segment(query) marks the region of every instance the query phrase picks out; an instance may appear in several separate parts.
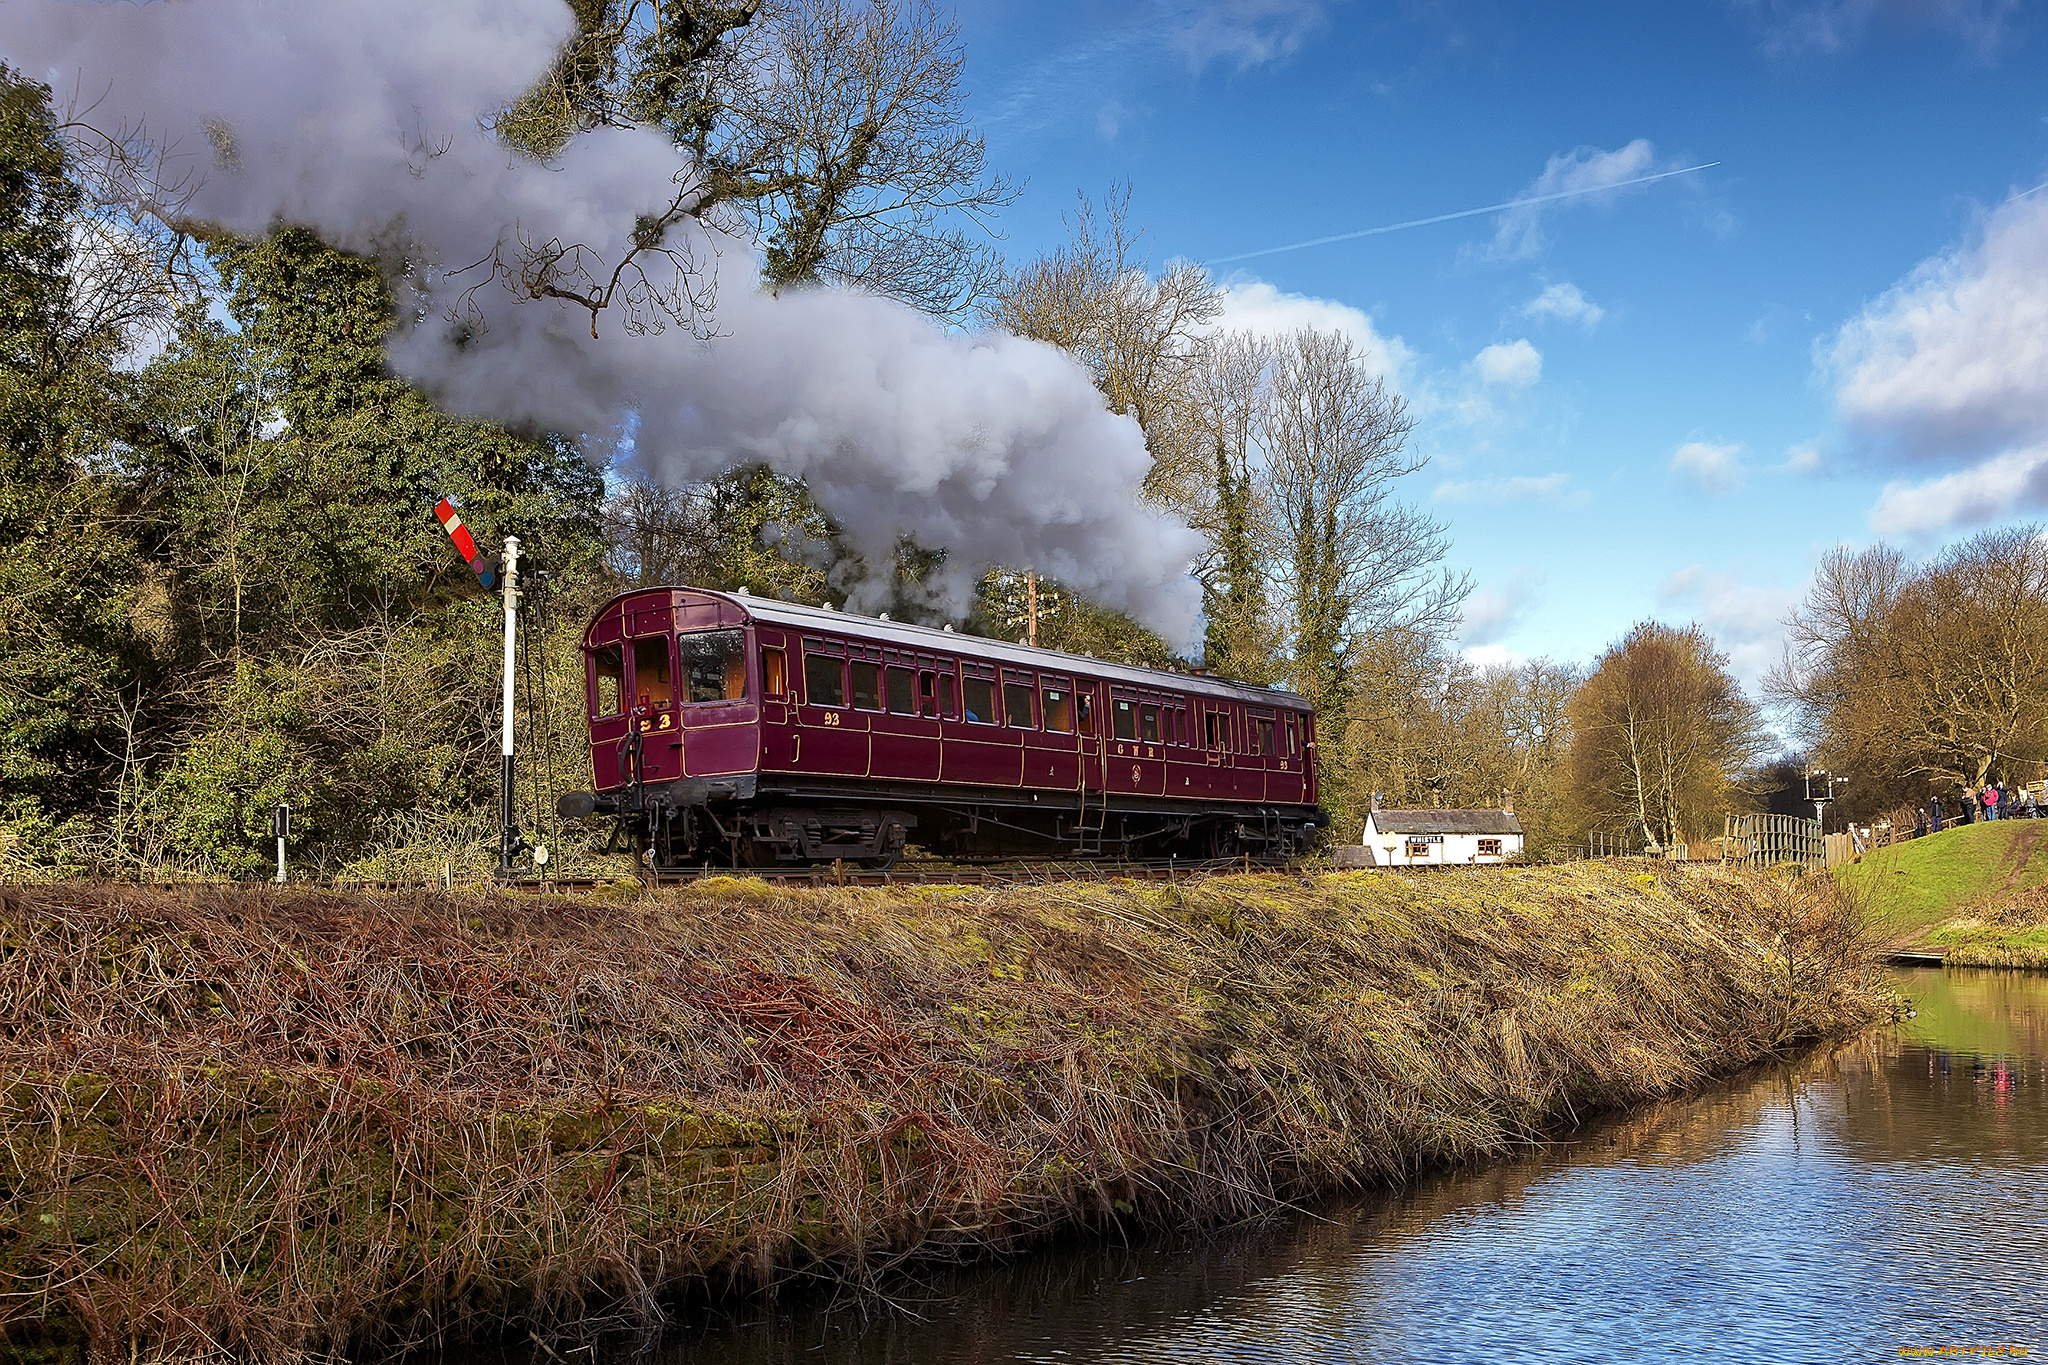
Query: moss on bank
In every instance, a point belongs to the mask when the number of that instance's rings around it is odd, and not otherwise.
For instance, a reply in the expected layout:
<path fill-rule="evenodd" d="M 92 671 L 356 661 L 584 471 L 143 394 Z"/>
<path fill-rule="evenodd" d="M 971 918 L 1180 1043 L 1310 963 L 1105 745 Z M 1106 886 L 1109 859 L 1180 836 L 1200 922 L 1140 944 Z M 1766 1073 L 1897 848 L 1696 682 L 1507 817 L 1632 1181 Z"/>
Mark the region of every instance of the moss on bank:
<path fill-rule="evenodd" d="M 1783 881 L 1655 864 L 1211 879 L 1196 883 L 802 891 L 728 878 L 627 901 L 81 886 L 0 890 L 0 1194 L 0 1352 L 90 1340 L 97 1354 L 221 1350 L 271 1359 L 523 1325 L 647 1324 L 677 1289 L 812 1270 L 871 1277 L 906 1258 L 1008 1250 L 1061 1228 L 1236 1218 L 1292 1200 L 1499 1153 L 1586 1109 L 1634 1102 L 1867 1020 L 1886 1007 L 1848 907 L 1823 878 Z"/>

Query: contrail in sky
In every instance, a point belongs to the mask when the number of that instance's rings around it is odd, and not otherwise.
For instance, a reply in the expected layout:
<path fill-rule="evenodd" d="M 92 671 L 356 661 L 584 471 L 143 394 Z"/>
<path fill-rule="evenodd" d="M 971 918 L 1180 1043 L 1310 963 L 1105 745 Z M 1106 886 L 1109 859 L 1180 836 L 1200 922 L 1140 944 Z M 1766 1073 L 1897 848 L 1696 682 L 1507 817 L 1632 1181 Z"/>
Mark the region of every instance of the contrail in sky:
<path fill-rule="evenodd" d="M 1708 169 L 1723 163 L 1716 161 L 1597 186 L 1568 190 L 1356 231 L 1322 237 L 1208 260 L 1205 264 L 1217 265 L 1322 245 L 1346 241 L 1522 207 L 1556 201 L 1655 181 Z"/>

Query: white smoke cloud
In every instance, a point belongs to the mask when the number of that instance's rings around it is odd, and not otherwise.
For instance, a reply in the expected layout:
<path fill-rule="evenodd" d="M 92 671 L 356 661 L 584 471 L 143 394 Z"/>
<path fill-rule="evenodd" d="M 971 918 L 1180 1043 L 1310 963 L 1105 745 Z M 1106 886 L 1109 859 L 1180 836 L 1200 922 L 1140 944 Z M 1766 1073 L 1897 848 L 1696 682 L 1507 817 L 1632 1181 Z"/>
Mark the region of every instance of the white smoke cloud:
<path fill-rule="evenodd" d="M 951 552 L 942 590 L 957 611 L 981 565 L 1033 566 L 1136 616 L 1180 643 L 1194 636 L 1200 593 L 1184 571 L 1200 547 L 1195 531 L 1140 504 L 1137 491 L 1150 463 L 1137 425 L 1107 412 L 1084 371 L 1054 349 L 1004 336 L 952 335 L 897 302 L 836 289 L 760 293 L 754 246 L 687 222 L 669 233 L 716 281 L 716 337 L 704 343 L 682 328 L 635 336 L 570 304 L 525 300 L 460 268 L 529 241 L 581 244 L 606 264 L 625 255 L 636 216 L 665 208 L 690 169 L 658 132 L 612 128 L 580 136 L 546 167 L 507 151 L 480 123 L 542 76 L 573 24 L 560 0 L 304 5 L 281 0 L 202 0 L 139 6 L 0 0 L 0 55 L 58 88 L 105 94 L 92 115 L 98 123 L 143 123 L 206 176 L 188 212 L 242 234 L 260 234 L 282 220 L 353 251 L 407 242 L 434 316 L 393 341 L 392 367 L 452 409 L 503 423 L 535 423 L 599 442 L 630 430 L 635 460 L 668 481 L 707 477 L 740 462 L 760 461 L 804 479 L 869 563 L 887 564 L 900 534 Z M 441 322 L 465 291 L 487 326 L 461 341 Z M 853 606 L 873 605 L 887 585 L 857 588 Z"/>

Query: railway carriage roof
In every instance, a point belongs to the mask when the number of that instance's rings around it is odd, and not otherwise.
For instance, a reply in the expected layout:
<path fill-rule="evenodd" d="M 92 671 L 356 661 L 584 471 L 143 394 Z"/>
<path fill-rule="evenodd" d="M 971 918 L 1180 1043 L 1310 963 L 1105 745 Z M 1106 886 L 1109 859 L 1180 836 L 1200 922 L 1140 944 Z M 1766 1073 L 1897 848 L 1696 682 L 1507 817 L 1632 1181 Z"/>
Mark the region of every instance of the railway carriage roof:
<path fill-rule="evenodd" d="M 801 631 L 822 631 L 929 652 L 939 652 L 1029 666 L 1041 670 L 1077 673 L 1138 686 L 1231 699 L 1251 705 L 1309 709 L 1305 698 L 1289 690 L 1239 683 L 1203 675 L 1182 674 L 1127 665 L 1088 656 L 1023 645 L 783 601 L 693 588 L 653 588 L 623 593 L 598 611 L 599 616 L 626 600 L 664 591 L 718 599 L 735 605 L 756 623 L 778 625 Z"/>

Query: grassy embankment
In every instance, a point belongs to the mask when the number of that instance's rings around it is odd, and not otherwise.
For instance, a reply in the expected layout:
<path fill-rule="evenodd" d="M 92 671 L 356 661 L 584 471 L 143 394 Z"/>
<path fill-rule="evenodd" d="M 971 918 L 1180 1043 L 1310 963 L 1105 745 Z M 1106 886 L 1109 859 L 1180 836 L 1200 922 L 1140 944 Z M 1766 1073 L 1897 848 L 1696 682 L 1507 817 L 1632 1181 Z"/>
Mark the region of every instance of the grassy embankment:
<path fill-rule="evenodd" d="M 540 902 L 498 897 L 90 886 L 0 889 L 0 1354 L 136 1359 L 224 1352 L 270 1360 L 519 1327 L 551 1334 L 651 1325 L 678 1291 L 806 1274 L 871 1278 L 906 1260 L 1014 1249 L 1058 1230 L 1233 1219 L 1297 1199 L 1502 1153 L 1589 1109 L 1629 1104 L 1865 1021 L 1889 1007 L 1848 902 L 1823 878 L 1781 880 L 1656 865 L 1587 865 L 1423 875 L 1227 876 L 1193 884 L 798 891 L 727 879 L 660 895 Z"/>
<path fill-rule="evenodd" d="M 2048 967 L 2048 821 L 1977 822 L 1880 850 L 1836 871 L 1838 879 L 1870 908 L 1874 930 L 1894 947 L 1941 950 L 1945 961 L 1955 965 Z"/>

